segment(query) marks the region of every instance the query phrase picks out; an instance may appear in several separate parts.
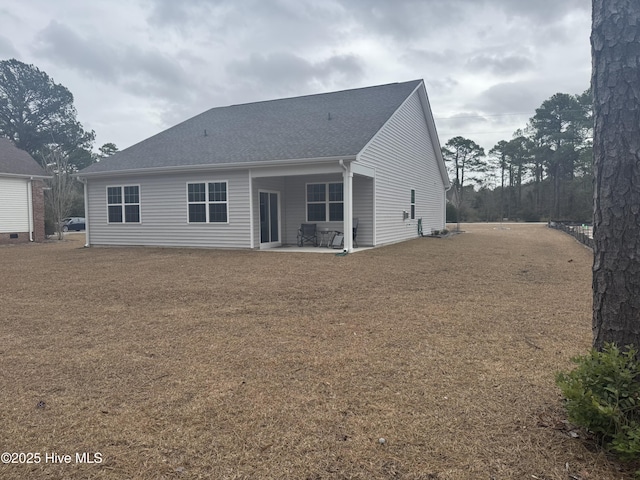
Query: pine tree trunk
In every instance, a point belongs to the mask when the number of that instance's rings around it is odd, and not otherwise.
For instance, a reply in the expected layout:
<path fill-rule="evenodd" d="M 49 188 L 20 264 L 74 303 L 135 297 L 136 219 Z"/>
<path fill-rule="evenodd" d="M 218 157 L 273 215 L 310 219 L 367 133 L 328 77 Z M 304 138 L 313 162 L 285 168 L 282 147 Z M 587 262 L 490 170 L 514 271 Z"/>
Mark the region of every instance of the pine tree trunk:
<path fill-rule="evenodd" d="M 595 122 L 594 135 L 594 252 L 593 275 L 593 323 L 594 347 L 601 349 L 606 342 L 613 342 L 621 346 L 633 344 L 640 348 L 640 2 L 636 0 L 593 0 L 592 48 L 594 111 Z"/>

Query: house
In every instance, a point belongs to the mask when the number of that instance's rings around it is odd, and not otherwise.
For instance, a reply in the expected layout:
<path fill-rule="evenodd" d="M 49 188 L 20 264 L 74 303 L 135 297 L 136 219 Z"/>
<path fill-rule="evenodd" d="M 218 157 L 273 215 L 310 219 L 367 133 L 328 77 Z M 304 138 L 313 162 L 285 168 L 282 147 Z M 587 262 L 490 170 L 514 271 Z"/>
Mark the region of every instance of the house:
<path fill-rule="evenodd" d="M 322 94 L 214 108 L 113 155 L 80 171 L 77 175 L 85 186 L 86 245 L 149 245 L 262 249 L 295 243 L 300 223 L 315 223 L 318 227 L 345 232 L 351 231 L 354 218 L 359 218 L 357 240 L 359 245 L 375 246 L 414 238 L 418 235 L 417 222 L 422 219 L 424 232 L 445 227 L 445 192 L 450 186 L 423 80 L 412 81 Z M 345 235 L 345 249 L 350 251 L 353 245 L 351 235 Z"/>
<path fill-rule="evenodd" d="M 43 180 L 49 177 L 41 166 L 25 151 L 17 148 L 10 139 L 0 137 L 0 244 L 15 243 L 23 243 L 31 241 L 39 242 L 45 240 Z"/>

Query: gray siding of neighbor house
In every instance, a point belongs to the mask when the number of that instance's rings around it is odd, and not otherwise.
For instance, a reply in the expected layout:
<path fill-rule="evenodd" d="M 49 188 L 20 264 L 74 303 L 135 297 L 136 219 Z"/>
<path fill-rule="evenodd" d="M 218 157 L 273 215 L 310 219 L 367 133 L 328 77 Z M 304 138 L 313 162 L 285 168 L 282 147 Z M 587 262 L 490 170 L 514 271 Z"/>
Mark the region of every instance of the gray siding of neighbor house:
<path fill-rule="evenodd" d="M 0 233 L 29 232 L 29 219 L 28 184 L 28 179 L 18 178 L 4 178 L 0 177 Z"/>
<path fill-rule="evenodd" d="M 430 137 L 418 92 L 414 92 L 398 110 L 359 156 L 359 161 L 376 169 L 375 185 L 376 245 L 403 241 L 417 236 L 417 220 L 422 217 L 424 233 L 429 233 L 431 229 L 442 229 L 445 225 L 445 190 L 434 152 L 433 144 Z M 411 188 L 416 190 L 416 220 L 403 220 L 403 211 L 411 212 Z"/>
<path fill-rule="evenodd" d="M 343 176 L 339 174 L 334 175 L 315 175 L 286 177 L 285 181 L 286 199 L 286 230 L 283 241 L 288 244 L 295 244 L 297 239 L 297 233 L 301 223 L 306 222 L 306 183 L 339 183 L 343 182 Z M 353 181 L 353 216 L 359 218 L 359 223 L 357 240 L 359 246 L 373 245 L 373 183 L 372 179 L 355 175 Z M 328 228 L 339 231 L 344 231 L 342 222 L 316 222 L 319 228 Z"/>
<path fill-rule="evenodd" d="M 125 177 L 104 179 L 92 178 L 88 180 L 89 226 L 90 244 L 95 245 L 131 245 L 209 247 L 226 248 L 250 248 L 249 176 L 246 170 L 206 172 L 154 175 L 129 175 Z M 187 183 L 228 181 L 228 223 L 188 223 Z M 108 223 L 107 206 L 107 186 L 140 185 L 140 215 L 141 223 Z"/>

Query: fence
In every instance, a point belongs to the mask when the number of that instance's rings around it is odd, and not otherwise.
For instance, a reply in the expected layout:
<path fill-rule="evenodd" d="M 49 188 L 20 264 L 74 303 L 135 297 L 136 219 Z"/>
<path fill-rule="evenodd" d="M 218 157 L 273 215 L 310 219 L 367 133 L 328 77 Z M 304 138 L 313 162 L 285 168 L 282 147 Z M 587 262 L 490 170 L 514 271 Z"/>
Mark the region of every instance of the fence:
<path fill-rule="evenodd" d="M 593 227 L 588 224 L 579 224 L 572 222 L 555 222 L 551 221 L 547 224 L 549 228 L 555 228 L 571 235 L 583 244 L 592 249 L 593 249 Z"/>

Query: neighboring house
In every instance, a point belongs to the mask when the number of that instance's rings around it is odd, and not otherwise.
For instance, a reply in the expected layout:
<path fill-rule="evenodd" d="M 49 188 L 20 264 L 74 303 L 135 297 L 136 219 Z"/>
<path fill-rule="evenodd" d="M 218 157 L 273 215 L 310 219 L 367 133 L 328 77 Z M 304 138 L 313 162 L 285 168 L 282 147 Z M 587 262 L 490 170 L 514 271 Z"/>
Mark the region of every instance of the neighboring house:
<path fill-rule="evenodd" d="M 265 248 L 295 243 L 300 223 L 312 223 L 338 231 L 351 231 L 354 217 L 359 219 L 357 240 L 360 247 L 386 244 L 417 237 L 417 220 L 422 218 L 424 232 L 445 227 L 445 192 L 450 186 L 424 84 L 422 80 L 211 109 L 82 170 L 77 175 L 85 185 L 86 245 L 141 245 L 240 248 Z M 352 250 L 351 236 L 345 235 L 345 249 Z"/>
<path fill-rule="evenodd" d="M 20 243 L 32 241 L 41 241 L 45 240 L 43 180 L 49 177 L 40 165 L 25 151 L 17 148 L 10 139 L 0 137 L 0 244 L 13 243 Z"/>

